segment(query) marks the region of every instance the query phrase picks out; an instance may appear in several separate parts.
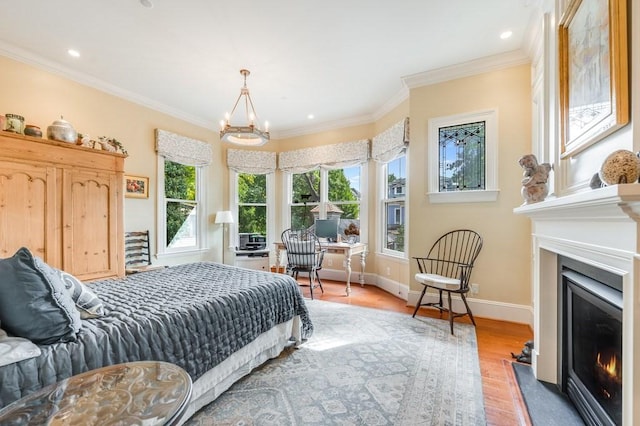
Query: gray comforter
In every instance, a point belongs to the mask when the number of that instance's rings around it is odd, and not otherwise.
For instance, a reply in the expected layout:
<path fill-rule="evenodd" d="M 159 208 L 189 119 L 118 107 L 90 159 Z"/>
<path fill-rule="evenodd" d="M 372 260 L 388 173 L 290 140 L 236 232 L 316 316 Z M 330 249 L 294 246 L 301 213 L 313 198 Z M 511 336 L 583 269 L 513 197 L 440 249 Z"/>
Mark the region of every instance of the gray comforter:
<path fill-rule="evenodd" d="M 174 363 L 185 369 L 194 381 L 207 371 L 267 330 L 298 315 L 302 317 L 302 335 L 305 340 L 314 331 L 305 304 L 296 281 L 285 275 L 237 268 L 214 263 L 200 262 L 132 275 L 125 278 L 98 281 L 88 284 L 105 304 L 105 316 L 84 321 L 76 342 L 40 346 L 42 353 L 39 357 L 0 367 L 0 408 L 42 387 L 82 372 L 112 364 L 142 360 L 156 360 Z"/>

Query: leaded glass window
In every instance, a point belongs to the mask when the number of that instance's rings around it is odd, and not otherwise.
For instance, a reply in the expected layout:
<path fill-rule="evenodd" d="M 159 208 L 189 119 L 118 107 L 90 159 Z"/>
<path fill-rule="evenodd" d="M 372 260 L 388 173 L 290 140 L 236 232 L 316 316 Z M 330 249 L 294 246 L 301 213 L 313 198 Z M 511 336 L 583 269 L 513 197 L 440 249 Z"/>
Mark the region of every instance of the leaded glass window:
<path fill-rule="evenodd" d="M 438 128 L 439 158 L 439 192 L 445 192 L 479 190 L 485 190 L 485 160 L 486 144 L 485 135 L 486 121 L 480 121 Z"/>

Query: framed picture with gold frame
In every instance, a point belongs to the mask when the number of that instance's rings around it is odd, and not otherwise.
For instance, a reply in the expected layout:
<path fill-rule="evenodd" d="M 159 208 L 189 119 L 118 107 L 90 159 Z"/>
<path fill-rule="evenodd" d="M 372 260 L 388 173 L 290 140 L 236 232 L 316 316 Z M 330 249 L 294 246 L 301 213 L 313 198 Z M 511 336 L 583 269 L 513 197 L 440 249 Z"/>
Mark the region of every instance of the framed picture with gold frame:
<path fill-rule="evenodd" d="M 629 123 L 629 99 L 626 0 L 571 0 L 559 23 L 559 76 L 561 153 L 563 158 L 572 156 Z"/>
<path fill-rule="evenodd" d="M 125 196 L 129 198 L 148 198 L 149 194 L 149 178 L 140 176 L 125 175 Z"/>

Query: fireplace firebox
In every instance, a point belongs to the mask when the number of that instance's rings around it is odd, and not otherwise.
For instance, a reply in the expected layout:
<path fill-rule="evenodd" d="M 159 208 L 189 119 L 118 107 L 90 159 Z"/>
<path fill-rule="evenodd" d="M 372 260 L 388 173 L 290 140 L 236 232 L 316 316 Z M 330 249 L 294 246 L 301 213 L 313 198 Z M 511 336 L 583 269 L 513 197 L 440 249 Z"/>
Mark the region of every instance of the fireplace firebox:
<path fill-rule="evenodd" d="M 561 374 L 561 389 L 570 398 L 587 425 L 622 425 L 622 300 L 622 277 L 566 257 L 559 256 L 559 302 L 561 352 L 559 350 Z"/>

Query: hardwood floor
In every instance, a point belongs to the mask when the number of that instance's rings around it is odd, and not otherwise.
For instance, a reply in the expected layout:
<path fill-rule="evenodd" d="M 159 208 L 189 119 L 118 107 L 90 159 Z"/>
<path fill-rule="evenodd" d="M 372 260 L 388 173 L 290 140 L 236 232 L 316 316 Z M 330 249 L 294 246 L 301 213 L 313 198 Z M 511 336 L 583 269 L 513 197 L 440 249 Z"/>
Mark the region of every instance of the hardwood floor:
<path fill-rule="evenodd" d="M 481 372 L 487 424 L 496 426 L 531 425 L 527 412 L 513 374 L 511 352 L 520 353 L 526 341 L 532 339 L 531 329 L 526 325 L 475 317 L 476 321 L 476 331 Z M 350 297 L 345 296 L 345 283 L 323 280 L 324 294 L 318 288 L 314 289 L 314 298 L 320 300 L 362 306 L 412 314 L 415 308 L 406 306 L 406 302 L 374 286 L 352 285 L 352 293 Z M 439 318 L 439 313 L 436 309 L 421 308 L 417 315 Z M 310 296 L 308 285 L 301 287 L 306 298 Z M 297 280 L 302 284 L 308 284 L 308 278 L 302 276 Z M 454 320 L 458 322 L 472 323 L 465 317 Z M 446 319 L 446 314 L 442 317 Z"/>

